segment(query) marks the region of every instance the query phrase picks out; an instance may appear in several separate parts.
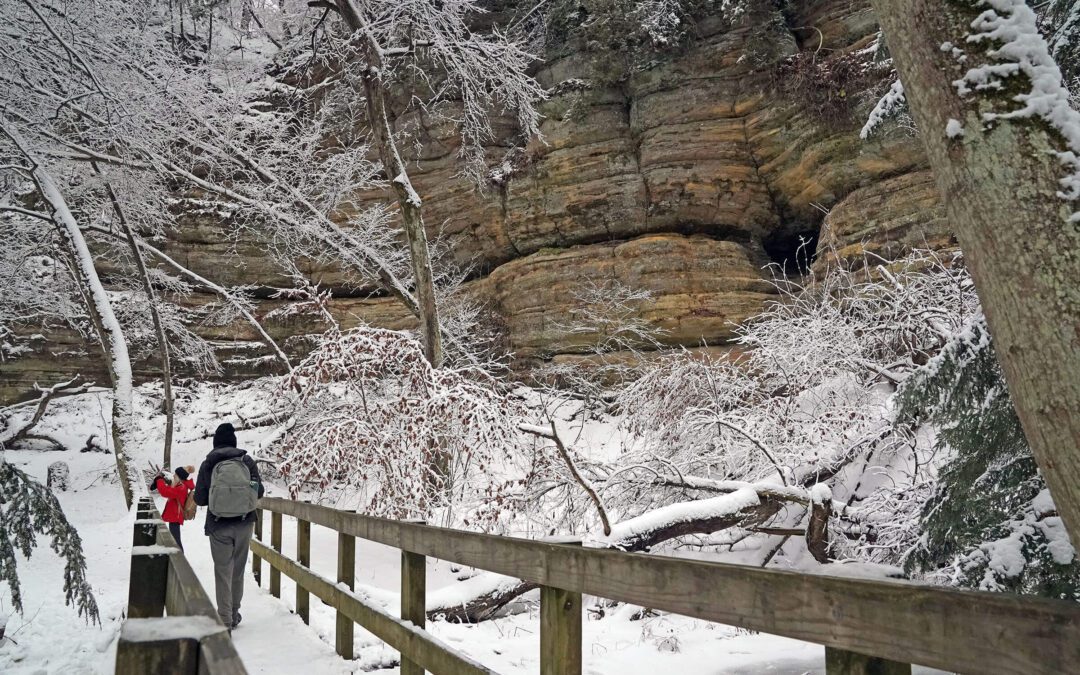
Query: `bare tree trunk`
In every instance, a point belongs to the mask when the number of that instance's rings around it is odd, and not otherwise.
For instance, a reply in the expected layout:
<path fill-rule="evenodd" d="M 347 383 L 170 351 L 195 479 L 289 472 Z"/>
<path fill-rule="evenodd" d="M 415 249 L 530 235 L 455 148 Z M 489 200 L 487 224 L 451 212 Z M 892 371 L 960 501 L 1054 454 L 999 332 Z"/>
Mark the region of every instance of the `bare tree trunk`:
<path fill-rule="evenodd" d="M 1007 87 L 973 89 L 962 96 L 955 84 L 972 68 L 991 62 L 986 50 L 995 44 L 967 41 L 974 20 L 983 12 L 1003 4 L 972 0 L 873 0 L 950 218 L 974 278 L 1014 404 L 1028 440 L 1066 526 L 1076 541 L 1080 536 L 1080 257 L 1080 224 L 1068 221 L 1076 205 L 1058 195 L 1068 171 L 1057 153 L 1068 150 L 1064 137 L 1042 119 L 986 119 L 985 113 L 1003 113 L 1021 107 L 1014 96 L 1031 90 L 1032 81 L 1022 70 L 1011 75 Z"/>
<path fill-rule="evenodd" d="M 163 463 L 166 468 L 172 465 L 171 454 L 174 426 L 174 405 L 171 382 L 171 369 L 168 343 L 158 310 L 157 299 L 139 246 L 134 233 L 124 215 L 118 199 L 111 185 L 106 181 L 106 188 L 109 198 L 116 213 L 132 256 L 137 267 L 142 285 L 147 298 L 160 351 L 164 400 L 163 405 L 166 418 L 163 453 Z M 98 171 L 96 164 L 93 168 Z"/>
<path fill-rule="evenodd" d="M 328 7 L 339 13 L 348 28 L 363 37 L 367 62 L 363 75 L 369 122 L 385 173 L 395 193 L 402 217 L 403 228 L 409 248 L 425 356 L 434 367 L 441 367 L 443 359 L 442 338 L 435 293 L 430 253 L 422 217 L 422 201 L 414 189 L 394 140 L 386 105 L 386 92 L 381 75 L 384 66 L 382 48 L 368 29 L 367 20 L 354 2 L 347 0 L 333 4 L 312 0 L 308 5 Z"/>
<path fill-rule="evenodd" d="M 92 322 L 98 332 L 103 348 L 114 393 L 111 430 L 119 481 L 128 509 L 133 503 L 132 475 L 125 440 L 132 426 L 132 407 L 133 385 L 130 360 L 126 340 L 94 265 L 94 261 L 81 231 L 61 191 L 36 154 L 29 148 L 18 129 L 0 117 L 0 131 L 8 136 L 33 167 L 31 175 L 41 197 L 51 209 L 53 223 L 65 244 L 76 274 L 76 281 Z"/>
<path fill-rule="evenodd" d="M 425 356 L 434 367 L 440 367 L 443 360 L 442 341 L 429 248 L 421 212 L 422 202 L 412 185 L 393 138 L 386 110 L 386 95 L 381 79 L 379 67 L 373 63 L 365 70 L 363 78 L 372 133 L 386 173 L 394 190 L 401 213 L 403 228 L 409 246 Z M 369 53 L 376 49 L 369 48 Z"/>

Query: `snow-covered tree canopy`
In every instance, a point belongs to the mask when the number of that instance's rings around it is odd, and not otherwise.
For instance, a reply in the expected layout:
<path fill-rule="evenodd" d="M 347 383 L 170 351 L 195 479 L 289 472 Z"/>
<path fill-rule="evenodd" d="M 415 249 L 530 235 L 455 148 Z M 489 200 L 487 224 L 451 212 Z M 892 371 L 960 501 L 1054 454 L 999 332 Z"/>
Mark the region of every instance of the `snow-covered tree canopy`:
<path fill-rule="evenodd" d="M 523 141 L 539 133 L 539 114 L 535 106 L 546 95 L 542 87 L 527 73 L 536 57 L 524 49 L 522 36 L 513 34 L 496 25 L 481 33 L 471 27 L 485 11 L 475 0 L 449 0 L 435 3 L 428 0 L 331 0 L 308 3 L 341 16 L 343 26 L 318 32 L 327 44 L 323 53 L 329 67 L 340 71 L 340 80 L 353 85 L 339 88 L 340 96 L 364 90 L 359 78 L 374 72 L 384 89 L 404 92 L 404 108 L 393 111 L 395 118 L 410 121 L 399 130 L 405 134 L 417 134 L 420 120 L 448 123 L 459 132 L 458 154 L 463 161 L 463 172 L 479 185 L 484 185 L 489 174 L 484 145 L 495 141 L 494 121 L 501 113 L 512 116 Z M 409 144 L 408 135 L 398 141 L 404 148 Z"/>
<path fill-rule="evenodd" d="M 178 50 L 165 3 L 147 3 L 136 7 L 105 1 L 65 7 L 33 2 L 9 3 L 3 8 L 5 25 L 0 90 L 5 98 L 5 117 L 38 149 L 54 174 L 78 179 L 63 185 L 70 201 L 86 214 L 109 212 L 101 181 L 112 182 L 128 218 L 144 236 L 162 232 L 176 213 L 193 208 L 206 209 L 234 227 L 254 227 L 292 253 L 344 260 L 362 283 L 378 283 L 407 296 L 400 254 L 381 209 L 357 213 L 340 223 L 328 217 L 354 191 L 373 185 L 375 171 L 362 140 L 341 135 L 330 149 L 320 116 L 306 116 L 311 108 L 305 91 L 263 82 L 263 59 L 219 61 L 203 58 L 192 61 L 188 48 Z"/>
<path fill-rule="evenodd" d="M 446 524 L 477 522 L 477 508 L 498 499 L 498 482 L 494 480 L 517 444 L 517 423 L 522 413 L 519 405 L 503 391 L 503 386 L 480 369 L 433 369 L 418 343 L 399 332 L 360 327 L 346 332 L 331 331 L 309 357 L 297 367 L 286 383 L 296 397 L 296 422 L 282 440 L 279 466 L 294 492 L 343 488 L 357 492 L 368 513 L 393 517 L 426 517 L 437 514 Z"/>
<path fill-rule="evenodd" d="M 1042 26 L 1055 60 L 1061 69 L 1070 88 L 1075 88 L 1080 77 L 1080 3 L 1076 0 L 1053 0 L 1036 4 L 1043 14 Z"/>

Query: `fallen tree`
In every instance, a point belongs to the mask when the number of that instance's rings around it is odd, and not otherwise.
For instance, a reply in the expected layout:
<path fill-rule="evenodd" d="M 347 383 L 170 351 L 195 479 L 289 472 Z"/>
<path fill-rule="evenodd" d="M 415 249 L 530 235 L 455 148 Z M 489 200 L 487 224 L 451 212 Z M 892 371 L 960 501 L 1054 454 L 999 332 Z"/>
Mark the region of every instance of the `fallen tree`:
<path fill-rule="evenodd" d="M 761 495 L 750 486 L 719 497 L 675 504 L 654 510 L 614 525 L 610 536 L 598 541 L 600 547 L 632 552 L 645 552 L 662 543 L 688 535 L 705 535 L 735 527 L 752 528 L 762 525 L 783 510 L 790 502 L 773 494 Z M 540 586 L 535 583 L 492 573 L 484 573 L 465 581 L 446 592 L 433 594 L 427 605 L 427 615 L 430 620 L 441 619 L 457 623 L 475 623 L 491 618 L 514 600 Z"/>
<path fill-rule="evenodd" d="M 42 388 L 35 383 L 34 391 L 38 393 L 38 399 L 10 406 L 0 411 L 0 421 L 8 422 L 11 416 L 16 410 L 37 403 L 34 412 L 30 419 L 19 427 L 13 429 L 9 428 L 0 434 L 0 448 L 10 448 L 19 441 L 30 440 L 42 440 L 53 444 L 58 449 L 64 449 L 64 445 L 50 435 L 32 433 L 32 431 L 42 419 L 50 402 L 57 398 L 81 394 L 90 390 L 94 383 L 90 382 L 79 383 L 81 376 L 77 375 L 71 379 L 58 383 L 48 388 Z"/>

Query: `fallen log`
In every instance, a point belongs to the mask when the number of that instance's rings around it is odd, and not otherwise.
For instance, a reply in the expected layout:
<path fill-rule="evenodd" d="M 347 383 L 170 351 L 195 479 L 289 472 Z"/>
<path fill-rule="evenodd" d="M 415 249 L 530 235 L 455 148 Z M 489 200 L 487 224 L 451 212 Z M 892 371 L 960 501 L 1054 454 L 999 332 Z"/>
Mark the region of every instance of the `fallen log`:
<path fill-rule="evenodd" d="M 692 534 L 709 534 L 732 527 L 757 527 L 781 511 L 788 502 L 775 496 L 760 496 L 749 487 L 732 494 L 710 499 L 680 503 L 658 509 L 615 525 L 610 536 L 601 541 L 602 546 L 629 552 L 642 552 L 671 539 Z M 429 620 L 441 619 L 454 623 L 476 623 L 491 618 L 517 598 L 531 590 L 538 588 L 537 584 L 491 573 L 483 573 L 439 593 L 434 594 L 427 604 L 426 611 Z"/>

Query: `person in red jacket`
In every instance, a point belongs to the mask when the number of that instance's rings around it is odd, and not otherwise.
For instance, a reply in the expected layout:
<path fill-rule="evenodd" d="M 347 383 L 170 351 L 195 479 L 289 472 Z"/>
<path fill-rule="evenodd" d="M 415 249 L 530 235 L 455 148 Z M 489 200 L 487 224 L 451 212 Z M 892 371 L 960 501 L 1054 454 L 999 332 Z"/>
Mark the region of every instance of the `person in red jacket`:
<path fill-rule="evenodd" d="M 190 474 L 194 472 L 194 466 L 176 467 L 174 481 L 170 484 L 163 475 L 157 476 L 154 483 L 155 490 L 167 500 L 162 519 L 166 522 L 173 537 L 183 552 L 183 546 L 181 541 L 180 526 L 185 522 L 184 506 L 188 493 L 194 490 L 195 486 L 194 481 L 189 478 Z"/>

